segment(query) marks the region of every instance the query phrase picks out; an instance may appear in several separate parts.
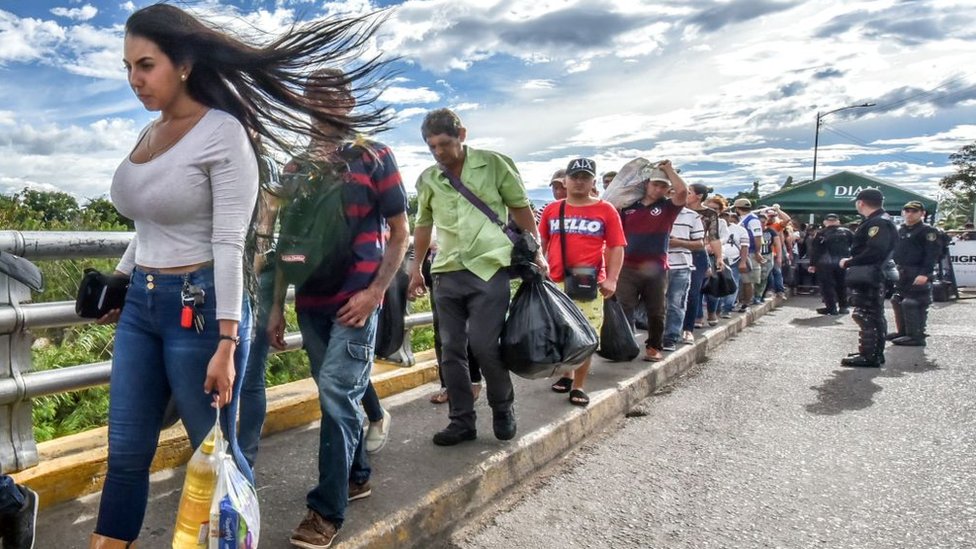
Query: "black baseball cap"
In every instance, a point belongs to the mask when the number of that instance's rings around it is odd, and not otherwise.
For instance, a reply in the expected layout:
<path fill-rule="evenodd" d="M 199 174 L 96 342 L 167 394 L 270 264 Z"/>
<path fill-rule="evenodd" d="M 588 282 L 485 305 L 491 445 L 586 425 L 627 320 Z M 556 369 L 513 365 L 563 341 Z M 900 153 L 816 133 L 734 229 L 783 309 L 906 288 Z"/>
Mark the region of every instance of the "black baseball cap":
<path fill-rule="evenodd" d="M 596 166 L 594 160 L 586 158 L 576 158 L 578 159 L 571 160 L 567 166 L 566 171 L 566 176 L 571 176 L 577 173 L 584 172 L 594 177 L 596 176 Z"/>
<path fill-rule="evenodd" d="M 838 215 L 834 213 L 828 213 L 824 218 L 824 220 L 838 220 L 840 219 Z"/>
<path fill-rule="evenodd" d="M 902 210 L 912 210 L 912 209 L 920 211 L 926 211 L 926 210 L 922 202 L 915 200 L 907 202 L 903 207 Z"/>

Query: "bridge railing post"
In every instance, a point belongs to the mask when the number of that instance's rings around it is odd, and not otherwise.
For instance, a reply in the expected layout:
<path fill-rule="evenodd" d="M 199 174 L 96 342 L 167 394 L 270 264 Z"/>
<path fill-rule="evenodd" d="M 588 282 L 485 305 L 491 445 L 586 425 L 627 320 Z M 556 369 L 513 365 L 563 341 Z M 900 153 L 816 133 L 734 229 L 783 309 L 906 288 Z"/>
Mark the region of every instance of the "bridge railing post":
<path fill-rule="evenodd" d="M 0 307 L 13 309 L 17 320 L 15 328 L 8 333 L 0 335 L 0 383 L 7 385 L 13 384 L 22 395 L 25 391 L 23 374 L 32 370 L 31 344 L 33 338 L 23 325 L 23 316 L 20 309 L 20 304 L 30 300 L 30 290 L 23 284 L 0 272 Z M 21 470 L 38 464 L 37 446 L 34 437 L 32 418 L 32 403 L 30 399 L 16 399 L 18 400 L 0 405 L 0 472 L 5 473 Z"/>

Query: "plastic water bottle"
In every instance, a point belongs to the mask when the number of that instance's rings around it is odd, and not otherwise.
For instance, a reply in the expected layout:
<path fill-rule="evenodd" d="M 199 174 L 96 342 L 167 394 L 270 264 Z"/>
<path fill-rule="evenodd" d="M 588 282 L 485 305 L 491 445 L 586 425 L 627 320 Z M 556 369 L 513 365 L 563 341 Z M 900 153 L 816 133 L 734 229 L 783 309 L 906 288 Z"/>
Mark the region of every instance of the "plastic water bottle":
<path fill-rule="evenodd" d="M 177 517 L 172 545 L 172 549 L 206 549 L 208 544 L 211 501 L 216 487 L 218 466 L 218 459 L 215 453 L 215 442 L 214 433 L 212 432 L 194 453 L 188 464 Z"/>

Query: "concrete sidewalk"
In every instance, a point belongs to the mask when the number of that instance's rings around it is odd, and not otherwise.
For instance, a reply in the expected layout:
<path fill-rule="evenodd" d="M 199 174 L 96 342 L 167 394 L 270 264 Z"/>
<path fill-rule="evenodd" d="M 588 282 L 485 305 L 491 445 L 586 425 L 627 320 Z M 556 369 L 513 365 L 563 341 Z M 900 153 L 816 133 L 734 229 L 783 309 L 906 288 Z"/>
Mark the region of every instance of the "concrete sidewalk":
<path fill-rule="evenodd" d="M 579 443 L 588 436 L 605 428 L 653 391 L 706 357 L 708 351 L 731 337 L 773 308 L 770 302 L 700 332 L 695 346 L 682 346 L 661 363 L 607 363 L 595 357 L 587 387 L 592 402 L 586 410 L 568 404 L 567 397 L 549 391 L 550 380 L 515 380 L 519 435 L 511 442 L 497 441 L 492 434 L 491 415 L 484 397 L 478 401 L 479 440 L 450 448 L 435 447 L 430 440 L 433 433 L 447 425 L 447 407 L 430 404 L 426 397 L 438 389 L 435 383 L 383 400 L 393 417 L 391 438 L 385 450 L 371 457 L 373 496 L 350 504 L 346 522 L 334 547 L 415 547 L 450 528 Z M 314 424 L 263 439 L 257 466 L 258 487 L 262 508 L 261 548 L 287 548 L 289 534 L 304 515 L 304 496 L 316 478 L 318 428 Z M 37 548 L 85 548 L 99 507 L 97 494 L 48 509 L 40 515 Z M 140 541 L 145 548 L 169 547 L 183 476 L 183 468 L 153 474 L 150 501 Z"/>

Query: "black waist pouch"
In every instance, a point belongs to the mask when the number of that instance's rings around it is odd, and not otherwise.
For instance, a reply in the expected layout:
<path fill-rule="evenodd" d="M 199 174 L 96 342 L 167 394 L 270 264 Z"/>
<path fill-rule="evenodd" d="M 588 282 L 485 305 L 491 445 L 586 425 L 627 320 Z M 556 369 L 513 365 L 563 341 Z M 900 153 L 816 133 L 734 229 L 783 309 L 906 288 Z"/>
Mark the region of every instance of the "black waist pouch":
<path fill-rule="evenodd" d="M 126 294 L 129 284 L 129 277 L 118 275 L 106 275 L 94 269 L 86 268 L 79 289 L 75 305 L 76 313 L 83 318 L 99 318 L 114 309 L 121 309 L 124 304 Z"/>
<path fill-rule="evenodd" d="M 578 301 L 591 301 L 597 298 L 599 287 L 597 279 L 598 269 L 594 267 L 575 267 L 566 269 L 564 283 L 565 293 L 571 298 Z"/>

